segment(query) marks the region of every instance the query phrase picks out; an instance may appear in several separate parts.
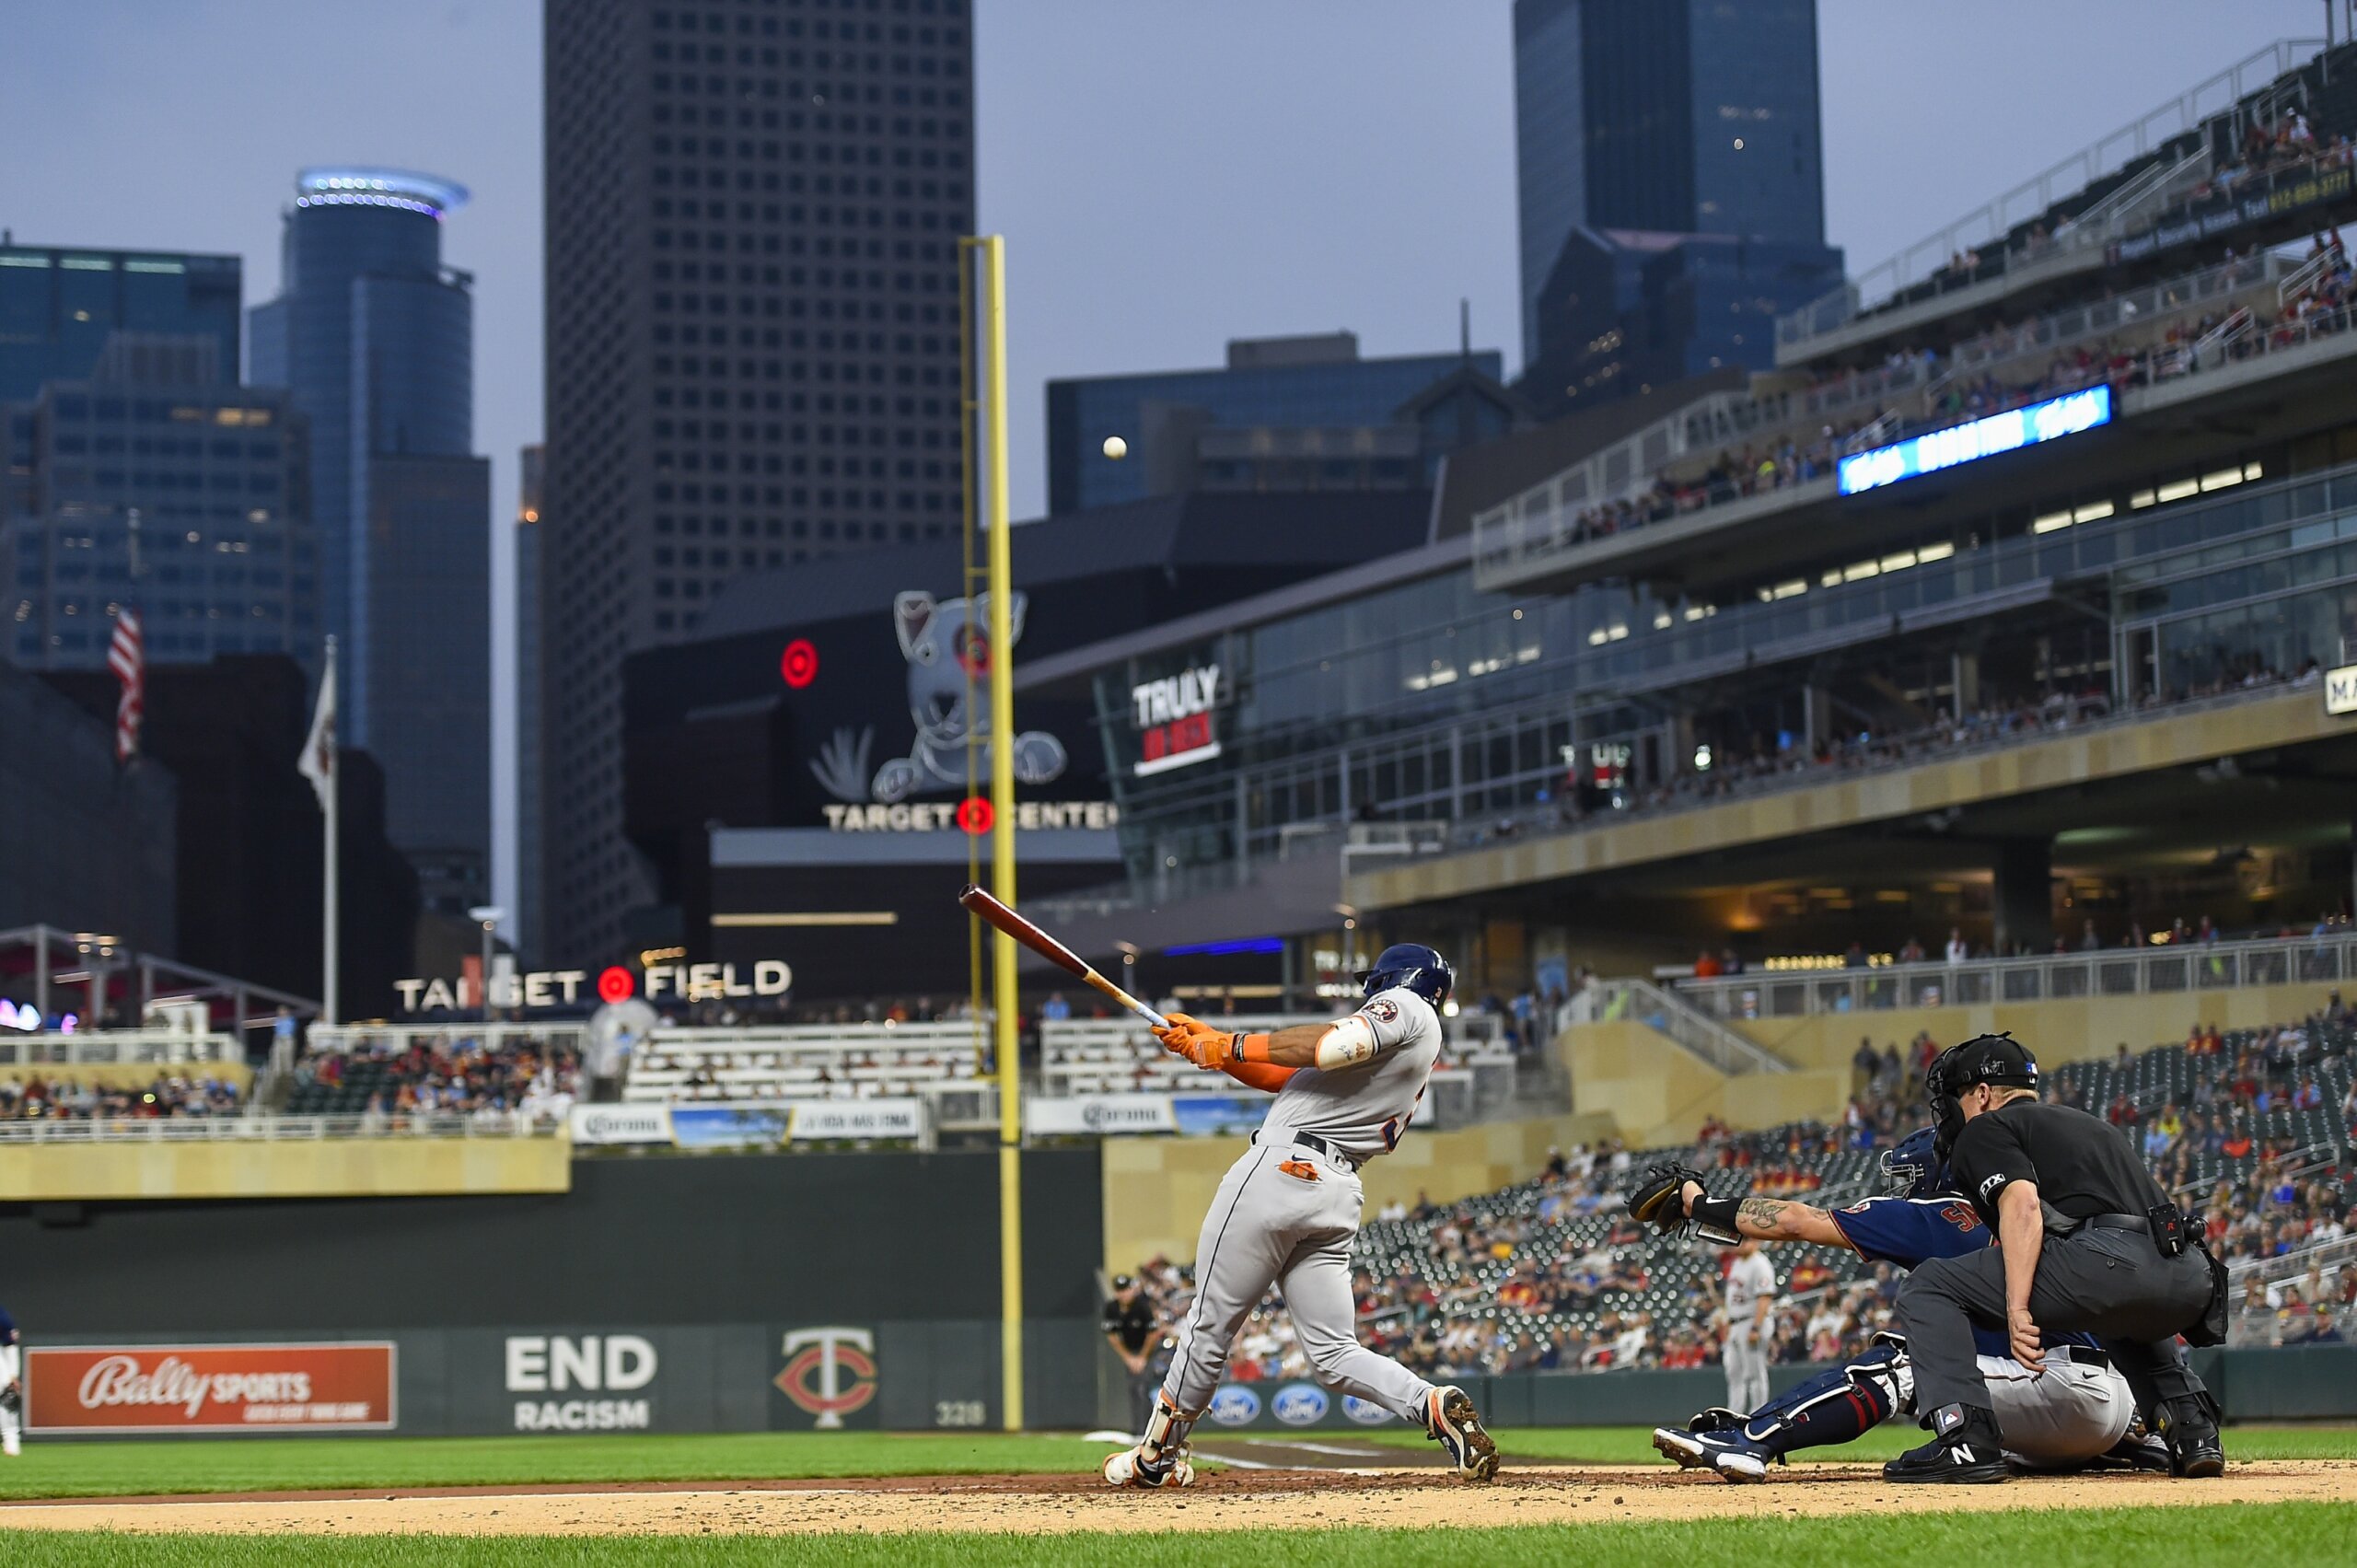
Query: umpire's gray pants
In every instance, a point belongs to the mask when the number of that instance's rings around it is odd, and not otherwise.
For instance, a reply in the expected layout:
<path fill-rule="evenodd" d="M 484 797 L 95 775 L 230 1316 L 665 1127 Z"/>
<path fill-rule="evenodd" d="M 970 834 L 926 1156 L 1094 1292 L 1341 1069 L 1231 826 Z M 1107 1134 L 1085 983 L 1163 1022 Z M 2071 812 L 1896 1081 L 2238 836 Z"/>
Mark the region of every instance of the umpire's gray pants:
<path fill-rule="evenodd" d="M 2176 1334 L 2201 1318 L 2212 1283 L 2205 1256 L 2192 1249 L 2173 1260 L 2162 1260 L 2149 1234 L 2088 1227 L 2067 1237 L 2046 1237 L 2029 1300 L 2032 1315 L 2041 1330 L 2097 1334 L 2149 1420 L 2162 1403 L 2205 1391 L 2187 1365 Z M 1975 1319 L 2002 1330 L 2005 1328 L 2005 1279 L 2003 1249 L 1991 1247 L 1968 1256 L 1929 1260 L 1911 1272 L 1899 1289 L 1896 1306 L 1916 1376 L 1915 1409 L 1927 1414 L 1953 1403 L 1994 1408 L 1978 1364 L 1970 1326 Z"/>

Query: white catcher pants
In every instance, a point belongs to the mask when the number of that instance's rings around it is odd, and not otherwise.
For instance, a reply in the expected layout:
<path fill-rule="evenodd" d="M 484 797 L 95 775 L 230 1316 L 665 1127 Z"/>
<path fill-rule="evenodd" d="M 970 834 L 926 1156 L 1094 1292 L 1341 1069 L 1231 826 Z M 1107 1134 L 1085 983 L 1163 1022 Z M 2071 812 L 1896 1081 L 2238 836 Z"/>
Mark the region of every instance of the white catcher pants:
<path fill-rule="evenodd" d="M 1365 1349 L 1356 1342 L 1350 1252 L 1364 1206 L 1364 1188 L 1355 1173 L 1307 1148 L 1281 1143 L 1251 1146 L 1227 1172 L 1206 1214 L 1196 1252 L 1196 1294 L 1161 1393 L 1183 1416 L 1200 1416 L 1218 1388 L 1237 1330 L 1273 1283 L 1281 1289 L 1301 1345 L 1319 1383 L 1338 1393 L 1376 1403 L 1415 1426 L 1423 1426 L 1432 1386 L 1395 1361 Z M 1280 1168 L 1289 1165 L 1311 1173 L 1306 1176 Z"/>
<path fill-rule="evenodd" d="M 2007 1452 L 2029 1468 L 2070 1468 L 2106 1453 L 2124 1437 L 2138 1407 L 2124 1376 L 2113 1368 L 2065 1360 L 2066 1351 L 2049 1350 L 2044 1356 L 2044 1371 L 2038 1375 L 2011 1358 L 1978 1355 L 1977 1365 L 1987 1386 Z"/>

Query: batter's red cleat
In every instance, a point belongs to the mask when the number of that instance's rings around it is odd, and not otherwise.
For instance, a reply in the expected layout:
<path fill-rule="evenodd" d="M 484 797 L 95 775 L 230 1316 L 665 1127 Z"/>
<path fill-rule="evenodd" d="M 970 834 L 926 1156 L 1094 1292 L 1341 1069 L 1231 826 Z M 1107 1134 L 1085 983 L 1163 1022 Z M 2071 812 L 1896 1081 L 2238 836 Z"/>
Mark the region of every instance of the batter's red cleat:
<path fill-rule="evenodd" d="M 1426 1418 L 1428 1435 L 1445 1446 L 1457 1472 L 1469 1479 L 1486 1481 L 1495 1478 L 1499 1462 L 1495 1444 L 1483 1429 L 1472 1402 L 1460 1388 L 1446 1386 L 1435 1388 L 1430 1398 Z"/>

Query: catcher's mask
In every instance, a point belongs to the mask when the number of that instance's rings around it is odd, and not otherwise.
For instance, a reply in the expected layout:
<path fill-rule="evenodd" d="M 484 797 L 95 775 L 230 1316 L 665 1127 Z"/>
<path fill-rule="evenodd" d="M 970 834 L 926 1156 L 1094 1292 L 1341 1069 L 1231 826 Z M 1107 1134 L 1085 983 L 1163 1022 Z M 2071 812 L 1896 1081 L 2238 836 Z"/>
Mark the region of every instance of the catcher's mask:
<path fill-rule="evenodd" d="M 1929 1126 L 1921 1128 L 1881 1155 L 1879 1164 L 1890 1193 L 1910 1200 L 1954 1194 L 1953 1179 L 1945 1158 L 1938 1146 L 1938 1129 Z"/>

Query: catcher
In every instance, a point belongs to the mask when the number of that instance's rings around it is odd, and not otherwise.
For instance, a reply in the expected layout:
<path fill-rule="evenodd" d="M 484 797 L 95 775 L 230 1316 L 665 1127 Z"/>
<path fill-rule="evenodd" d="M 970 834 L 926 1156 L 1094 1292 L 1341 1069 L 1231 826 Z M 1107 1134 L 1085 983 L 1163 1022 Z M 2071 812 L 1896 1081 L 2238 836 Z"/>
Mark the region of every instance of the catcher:
<path fill-rule="evenodd" d="M 1711 1198 L 1699 1171 L 1672 1164 L 1652 1167 L 1629 1202 L 1632 1215 L 1669 1236 L 1692 1224 L 1695 1233 L 1716 1243 L 1797 1241 L 1843 1249 L 1909 1270 L 1930 1259 L 1968 1255 L 1995 1243 L 1970 1203 L 1956 1193 L 1933 1129 L 1924 1127 L 1882 1156 L 1882 1169 L 1895 1191 L 1836 1211 L 1768 1198 Z M 2049 1335 L 2042 1374 L 2014 1361 L 2003 1332 L 1977 1329 L 1979 1362 L 2003 1425 L 2008 1459 L 2025 1469 L 2071 1469 L 2106 1458 L 2143 1469 L 2167 1470 L 2166 1446 L 2132 1430 L 2138 1407 L 2129 1385 L 2089 1335 Z M 1798 1449 L 1847 1443 L 1890 1416 L 1913 1413 L 1913 1376 L 1902 1337 L 1880 1332 L 1865 1353 L 1801 1383 L 1745 1416 L 1723 1409 L 1702 1411 L 1683 1427 L 1661 1427 L 1653 1434 L 1655 1449 L 1685 1468 L 1709 1469 L 1734 1482 L 1759 1481 L 1770 1465 Z"/>

